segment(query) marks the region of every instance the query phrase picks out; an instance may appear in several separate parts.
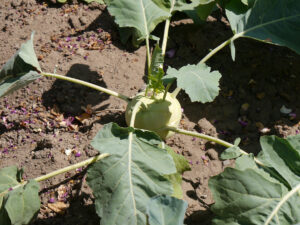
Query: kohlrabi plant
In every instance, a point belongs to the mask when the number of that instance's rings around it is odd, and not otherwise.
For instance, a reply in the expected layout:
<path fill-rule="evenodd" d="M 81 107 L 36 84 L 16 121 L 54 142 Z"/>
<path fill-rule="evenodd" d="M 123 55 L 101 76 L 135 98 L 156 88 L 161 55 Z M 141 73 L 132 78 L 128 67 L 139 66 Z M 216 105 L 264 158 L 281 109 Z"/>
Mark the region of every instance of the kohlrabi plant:
<path fill-rule="evenodd" d="M 169 67 L 165 73 L 163 68 L 171 17 L 178 11 L 186 12 L 189 16 L 192 11 L 202 19 L 209 15 L 218 2 L 213 0 L 111 0 L 106 2 L 109 13 L 115 18 L 115 22 L 119 25 L 122 39 L 127 40 L 131 37 L 132 43 L 136 46 L 146 42 L 148 82 L 146 89 L 132 98 L 93 84 L 69 77 L 42 71 L 33 49 L 33 38 L 21 46 L 20 50 L 5 64 L 0 73 L 0 96 L 4 96 L 43 76 L 52 77 L 87 86 L 123 100 L 128 103 L 125 115 L 128 127 L 121 127 L 114 123 L 105 124 L 90 144 L 102 154 L 76 164 L 31 180 L 22 180 L 22 171 L 13 166 L 0 169 L 0 224 L 11 224 L 18 225 L 27 224 L 34 218 L 40 207 L 38 182 L 79 167 L 90 165 L 87 171 L 87 181 L 94 193 L 96 213 L 101 217 L 101 225 L 143 225 L 182 224 L 187 203 L 182 200 L 181 179 L 182 172 L 191 169 L 183 156 L 178 155 L 164 143 L 165 139 L 176 133 L 202 138 L 222 145 L 227 148 L 221 156 L 222 160 L 236 158 L 236 168 L 228 168 L 221 174 L 211 179 L 209 184 L 216 202 L 211 210 L 217 215 L 213 224 L 296 224 L 300 222 L 300 135 L 284 139 L 273 136 L 261 137 L 262 151 L 257 158 L 240 149 L 238 139 L 234 144 L 196 132 L 183 130 L 178 127 L 182 114 L 181 106 L 176 97 L 182 88 L 192 100 L 204 103 L 213 101 L 218 94 L 221 74 L 204 63 L 225 46 L 230 45 L 232 58 L 235 58 L 234 40 L 240 37 L 247 37 L 288 47 L 300 54 L 300 2 L 296 0 L 233 0 L 218 3 L 224 7 L 234 35 L 228 40 L 209 52 L 197 65 L 187 65 L 178 70 Z M 165 28 L 161 39 L 152 35 L 152 31 L 160 22 L 165 22 Z M 168 89 L 176 83 L 177 87 L 171 94 Z M 150 43 L 151 39 L 156 43 L 153 49 Z"/>

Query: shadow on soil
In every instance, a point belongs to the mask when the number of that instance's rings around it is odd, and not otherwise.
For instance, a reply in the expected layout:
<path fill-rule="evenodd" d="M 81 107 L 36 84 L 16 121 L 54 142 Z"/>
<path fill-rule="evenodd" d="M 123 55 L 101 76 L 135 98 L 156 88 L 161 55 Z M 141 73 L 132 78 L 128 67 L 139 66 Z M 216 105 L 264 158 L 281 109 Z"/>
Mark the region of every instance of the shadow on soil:
<path fill-rule="evenodd" d="M 61 225 L 66 223 L 69 224 L 78 224 L 78 220 L 82 224 L 87 225 L 91 225 L 100 224 L 100 220 L 95 211 L 95 209 L 94 204 L 88 205 L 83 205 L 84 199 L 88 198 L 90 196 L 85 196 L 85 194 L 81 194 L 78 198 L 74 199 L 70 202 L 70 206 L 64 215 L 56 215 L 52 217 L 49 217 L 45 219 L 41 219 L 39 218 L 30 224 L 33 225 Z"/>
<path fill-rule="evenodd" d="M 42 97 L 44 106 L 52 108 L 56 103 L 62 113 L 67 114 L 75 115 L 80 113 L 83 111 L 81 107 L 85 107 L 90 104 L 90 105 L 94 106 L 107 99 L 109 96 L 106 94 L 81 85 L 61 80 L 56 80 L 53 84 L 50 90 L 44 93 Z M 91 71 L 87 65 L 79 64 L 75 64 L 71 66 L 71 67 L 66 76 L 82 80 L 102 87 L 106 87 L 106 86 L 102 79 L 102 75 L 101 75 L 95 71 Z"/>

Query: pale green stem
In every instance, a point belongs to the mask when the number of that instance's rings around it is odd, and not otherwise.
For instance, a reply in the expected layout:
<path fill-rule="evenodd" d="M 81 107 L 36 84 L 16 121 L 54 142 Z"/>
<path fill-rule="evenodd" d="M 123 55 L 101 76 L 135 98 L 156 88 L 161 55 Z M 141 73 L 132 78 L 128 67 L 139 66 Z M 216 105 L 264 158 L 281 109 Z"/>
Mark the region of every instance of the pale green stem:
<path fill-rule="evenodd" d="M 170 22 L 170 18 L 168 18 L 165 23 L 164 33 L 162 45 L 162 54 L 164 57 L 166 50 L 168 37 Z"/>
<path fill-rule="evenodd" d="M 73 78 L 61 75 L 49 73 L 42 72 L 41 75 L 49 77 L 53 77 L 59 79 L 68 81 L 74 83 L 78 84 L 94 89 L 105 93 L 110 95 L 121 99 L 127 102 L 128 103 L 130 102 L 130 98 L 124 95 L 120 94 L 116 92 L 102 87 L 88 82 Z"/>
<path fill-rule="evenodd" d="M 43 180 L 49 179 L 60 174 L 65 173 L 69 171 L 74 170 L 81 167 L 86 166 L 100 160 L 109 156 L 108 152 L 104 154 L 98 155 L 90 158 L 86 160 L 75 164 L 61 169 L 59 169 L 48 174 L 35 178 L 34 180 L 38 182 L 45 181 Z M 21 183 L 1 193 L 0 192 L 0 197 L 4 196 L 5 195 L 10 191 L 23 186 L 27 184 L 28 181 L 25 181 Z"/>
<path fill-rule="evenodd" d="M 130 123 L 130 127 L 133 127 L 134 129 L 134 125 L 137 112 L 142 103 L 142 101 L 138 101 L 136 105 L 134 106 L 131 117 Z"/>
<path fill-rule="evenodd" d="M 147 64 L 148 72 L 149 74 L 151 64 L 151 60 L 150 47 L 149 39 L 150 38 L 146 37 L 146 47 L 147 51 L 146 49 L 147 53 Z"/>
<path fill-rule="evenodd" d="M 189 131 L 182 129 L 174 127 L 166 127 L 167 130 L 182 134 L 195 137 L 201 138 L 209 141 L 214 142 L 223 146 L 228 147 L 226 148 L 234 147 L 234 145 L 230 143 L 225 141 L 218 138 L 217 138 L 207 135 L 196 132 Z M 260 165 L 262 166 L 266 166 L 264 164 L 254 157 L 255 162 Z M 241 153 L 245 155 L 249 155 L 249 154 L 241 149 L 239 149 Z"/>
<path fill-rule="evenodd" d="M 268 225 L 271 221 L 272 219 L 278 211 L 283 204 L 293 195 L 298 191 L 300 190 L 300 182 L 299 184 L 286 194 L 277 205 L 273 210 L 272 212 L 267 219 L 264 224 L 264 225 Z"/>
<path fill-rule="evenodd" d="M 74 170 L 78 168 L 86 166 L 100 160 L 109 156 L 109 154 L 107 153 L 103 153 L 105 154 L 98 155 L 94 157 L 92 157 L 86 160 L 64 168 L 60 169 L 57 170 L 42 176 L 38 177 L 34 179 L 35 181 L 40 182 L 46 180 L 50 178 L 69 171 Z"/>
<path fill-rule="evenodd" d="M 215 54 L 230 43 L 231 42 L 242 36 L 245 33 L 238 33 L 240 34 L 236 34 L 232 37 L 221 44 L 214 49 L 201 60 L 200 63 L 204 63 L 209 59 Z"/>
<path fill-rule="evenodd" d="M 176 98 L 179 93 L 181 89 L 182 88 L 177 87 L 171 94 L 173 98 Z"/>

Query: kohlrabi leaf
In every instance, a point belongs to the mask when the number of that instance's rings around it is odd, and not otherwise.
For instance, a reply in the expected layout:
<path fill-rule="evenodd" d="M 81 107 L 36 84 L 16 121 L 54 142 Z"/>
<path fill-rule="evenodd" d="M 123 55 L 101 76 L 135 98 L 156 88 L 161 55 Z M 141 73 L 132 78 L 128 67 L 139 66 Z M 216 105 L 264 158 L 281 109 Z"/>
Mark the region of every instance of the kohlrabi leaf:
<path fill-rule="evenodd" d="M 198 6 L 200 4 L 207 4 L 214 0 L 191 0 L 193 1 L 185 0 L 151 0 L 161 8 L 170 13 L 173 13 L 178 11 L 191 10 Z"/>
<path fill-rule="evenodd" d="M 218 220 L 215 220 L 213 224 L 225 224 L 221 221 L 230 221 L 232 222 L 227 224 L 237 224 L 241 225 L 250 224 L 254 225 L 263 224 L 276 206 L 288 193 L 282 191 L 282 186 L 278 183 L 274 183 L 266 179 L 261 175 L 252 169 L 247 169 L 243 171 L 227 167 L 223 173 L 210 179 L 209 184 L 210 189 L 212 192 L 215 203 L 211 209 L 216 215 Z M 300 221 L 300 214 L 298 213 L 300 210 L 300 198 L 298 195 L 294 195 L 286 201 L 276 214 L 277 223 L 274 217 L 270 224 L 296 224 Z"/>
<path fill-rule="evenodd" d="M 197 101 L 204 103 L 213 101 L 216 96 L 218 95 L 219 91 L 219 79 L 221 78 L 221 74 L 217 71 L 211 72 L 211 68 L 202 63 L 195 65 L 188 65 L 183 67 L 178 70 L 170 67 L 167 71 L 167 75 L 163 78 L 166 79 L 177 78 L 177 86 L 185 90 L 185 91 L 189 96 L 192 102 Z"/>
<path fill-rule="evenodd" d="M 200 2 L 200 3 L 197 7 L 191 10 L 185 10 L 184 13 L 188 15 L 193 20 L 195 24 L 202 24 L 216 7 L 216 1 L 214 0 L 204 0 Z"/>
<path fill-rule="evenodd" d="M 262 151 L 255 161 L 253 155 L 243 155 L 236 160 L 235 169 L 231 168 L 226 168 L 222 174 L 214 177 L 209 181 L 209 185 L 216 203 L 212 208 L 217 217 L 212 224 L 224 224 L 224 220 L 229 224 L 237 224 L 241 225 L 248 224 L 296 224 L 300 222 L 300 195 L 296 193 L 300 191 L 300 178 L 298 172 L 299 154 L 299 139 L 300 135 L 283 139 L 273 136 L 266 136 L 261 138 Z"/>
<path fill-rule="evenodd" d="M 289 142 L 295 143 L 300 140 L 300 134 L 289 138 L 288 140 L 284 139 L 274 136 L 265 136 L 260 139 L 261 146 L 263 151 L 259 154 L 258 159 L 262 161 L 265 164 L 275 169 L 289 184 L 292 187 L 300 183 L 300 151 L 295 149 Z"/>
<path fill-rule="evenodd" d="M 288 136 L 286 139 L 287 142 L 291 145 L 294 150 L 298 152 L 299 155 L 300 153 L 300 135 L 295 135 L 297 136 Z"/>
<path fill-rule="evenodd" d="M 31 39 L 24 44 L 22 44 L 20 50 L 10 59 L 7 62 L 0 71 L 0 97 L 4 96 L 16 90 L 21 88 L 40 77 L 39 73 L 41 70 L 33 48 L 33 33 Z"/>
<path fill-rule="evenodd" d="M 150 34 L 159 23 L 170 17 L 170 13 L 169 13 L 162 9 L 157 6 L 153 1 L 145 0 L 111 0 L 108 6 L 108 10 L 111 15 L 115 17 L 115 22 L 121 27 L 130 27 L 135 29 L 126 30 L 126 32 L 133 32 L 135 36 L 133 40 L 135 45 L 137 45 L 146 39 L 150 39 Z"/>
<path fill-rule="evenodd" d="M 282 192 L 287 192 L 287 187 L 291 187 L 290 186 L 282 176 L 278 173 L 273 168 L 265 166 L 266 167 L 260 167 L 255 163 L 253 154 L 248 154 L 250 155 L 243 155 L 236 159 L 235 164 L 235 169 L 241 170 L 252 169 L 254 170 L 266 179 L 270 181 L 271 182 L 281 184 L 282 190 Z"/>
<path fill-rule="evenodd" d="M 235 141 L 234 146 L 228 148 L 223 152 L 222 153 L 220 157 L 222 160 L 233 159 L 238 157 L 242 154 L 240 150 L 241 150 L 238 146 L 241 140 L 242 139 L 238 138 Z"/>
<path fill-rule="evenodd" d="M 231 0 L 226 6 L 226 14 L 236 38 L 239 37 L 248 37 L 275 44 L 285 46 L 300 54 L 300 44 L 299 40 L 300 34 L 300 0 L 255 0 L 251 1 Z M 246 2 L 249 5 L 245 5 Z"/>
<path fill-rule="evenodd" d="M 146 210 L 148 201 L 154 196 L 162 194 L 171 195 L 173 191 L 171 183 L 163 175 L 176 173 L 176 169 L 172 157 L 164 150 L 156 146 L 161 142 L 157 135 L 152 132 L 139 130 L 131 128 L 120 128 L 117 124 L 111 123 L 104 126 L 98 133 L 92 142 L 92 146 L 102 153 L 110 153 L 109 157 L 102 161 L 94 164 L 88 169 L 88 173 L 87 180 L 89 185 L 94 191 L 96 211 L 101 218 L 101 224 L 106 225 L 120 225 L 127 224 L 146 225 Z"/>
<path fill-rule="evenodd" d="M 175 198 L 169 196 L 162 195 L 158 196 L 152 197 L 147 206 L 147 212 L 149 225 L 183 225 L 184 216 L 188 205 L 185 201 Z"/>
<path fill-rule="evenodd" d="M 17 169 L 15 166 L 12 167 L 7 167 L 0 169 L 0 224 L 11 225 L 24 225 L 28 224 L 40 209 L 40 201 L 38 193 L 39 191 L 39 185 L 35 180 L 30 180 L 26 185 L 17 187 L 14 186 L 21 184 L 21 180 L 20 179 L 22 171 Z M 15 187 L 14 189 L 9 190 L 9 188 L 12 188 Z"/>
<path fill-rule="evenodd" d="M 156 44 L 152 55 L 151 64 L 148 73 L 148 81 L 149 79 L 148 85 L 149 83 L 148 87 L 152 89 L 156 93 L 163 91 L 165 88 L 162 81 L 162 78 L 164 75 L 165 74 L 163 69 L 164 57 L 162 54 L 162 51 L 158 44 Z"/>
<path fill-rule="evenodd" d="M 181 187 L 182 181 L 182 174 L 186 171 L 191 170 L 189 163 L 183 156 L 176 153 L 175 152 L 173 149 L 164 143 L 162 141 L 162 144 L 158 147 L 160 147 L 167 150 L 167 151 L 172 157 L 175 164 L 176 170 L 177 172 L 173 174 L 164 176 L 172 183 L 173 187 L 173 192 L 172 196 L 177 198 L 182 199 L 183 197 L 183 192 Z"/>

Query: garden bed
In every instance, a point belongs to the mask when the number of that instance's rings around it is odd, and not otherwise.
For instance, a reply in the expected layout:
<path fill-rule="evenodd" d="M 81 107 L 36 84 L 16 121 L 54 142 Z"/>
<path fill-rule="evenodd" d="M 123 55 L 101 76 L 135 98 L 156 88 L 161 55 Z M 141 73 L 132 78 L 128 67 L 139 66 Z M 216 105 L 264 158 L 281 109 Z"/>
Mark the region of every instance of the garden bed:
<path fill-rule="evenodd" d="M 144 45 L 137 50 L 121 44 L 117 27 L 104 6 L 93 3 L 89 5 L 83 4 L 60 5 L 47 2 L 30 0 L 14 1 L 5 0 L 0 7 L 0 47 L 1 51 L 0 62 L 1 67 L 16 51 L 25 40 L 29 39 L 31 32 L 35 31 L 35 51 L 42 69 L 46 71 L 52 71 L 103 86 L 128 96 L 132 96 L 145 87 L 145 71 L 146 57 Z M 273 134 L 283 137 L 298 134 L 300 129 L 299 119 L 300 111 L 300 57 L 289 49 L 261 43 L 248 39 L 236 40 L 236 62 L 232 61 L 229 48 L 224 49 L 206 63 L 214 70 L 218 70 L 222 73 L 220 94 L 211 104 L 192 103 L 184 92 L 180 92 L 178 98 L 184 110 L 180 126 L 188 130 L 201 132 L 208 135 L 221 138 L 231 143 L 239 136 L 242 140 L 240 145 L 242 149 L 255 154 L 260 151 L 259 141 L 260 135 Z M 15 165 L 24 168 L 26 180 L 81 161 L 98 153 L 90 146 L 90 142 L 104 124 L 113 121 L 121 126 L 126 126 L 124 113 L 126 102 L 76 84 L 44 77 L 0 100 L 0 168 Z M 177 153 L 187 157 L 192 170 L 184 173 L 182 186 L 185 199 L 189 203 L 186 215 L 186 224 L 210 224 L 211 214 L 209 208 L 214 202 L 208 186 L 208 179 L 222 172 L 224 168 L 233 165 L 233 161 L 220 161 L 219 154 L 224 148 L 200 139 L 177 134 L 166 141 Z M 78 169 L 42 182 L 40 193 L 42 204 L 38 217 L 32 224 L 99 224 L 99 219 L 95 212 L 92 194 L 85 181 L 85 170 Z M 224 15 L 218 9 L 202 26 L 196 25 L 189 19 L 179 19 L 171 23 L 168 48 L 175 51 L 175 55 L 166 59 L 165 63 L 176 69 L 188 64 L 195 64 L 212 49 L 231 36 L 232 32 Z M 283 106 L 292 110 L 289 114 L 280 113 Z M 60 199 L 63 203 L 59 209 L 56 204 Z M 164 28 L 159 26 L 155 32 L 161 32 Z"/>

